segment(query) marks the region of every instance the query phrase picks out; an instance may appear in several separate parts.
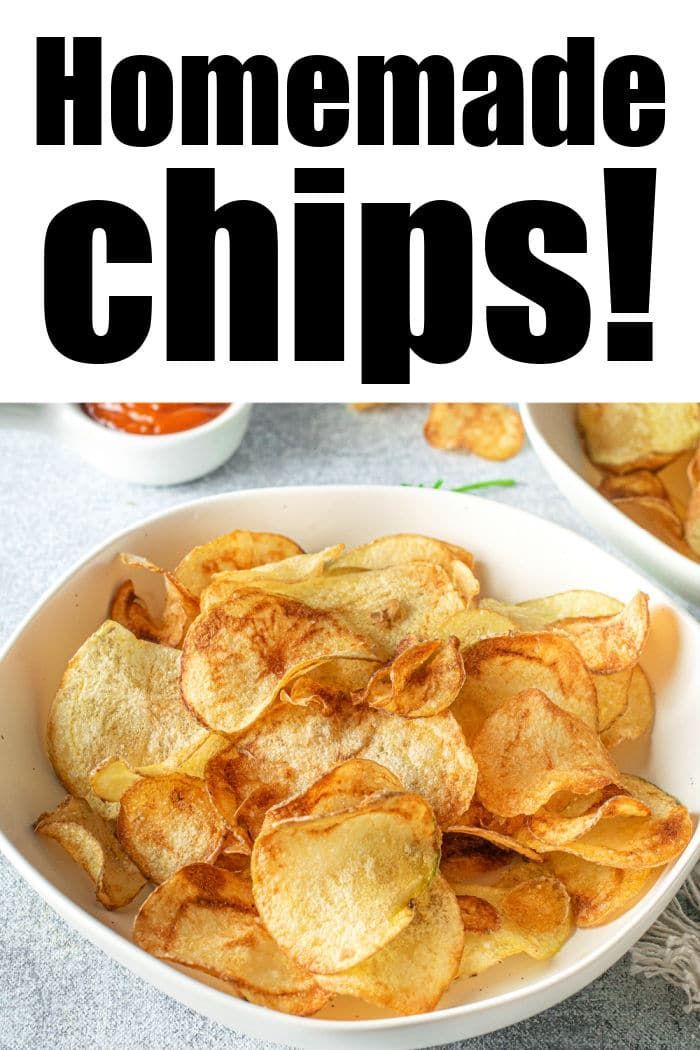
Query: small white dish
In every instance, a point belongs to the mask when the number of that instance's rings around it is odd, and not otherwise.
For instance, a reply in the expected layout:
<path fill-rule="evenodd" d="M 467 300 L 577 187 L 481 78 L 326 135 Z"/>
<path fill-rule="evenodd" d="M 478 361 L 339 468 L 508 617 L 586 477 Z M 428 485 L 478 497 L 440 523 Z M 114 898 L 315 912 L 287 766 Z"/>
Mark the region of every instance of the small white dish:
<path fill-rule="evenodd" d="M 590 480 L 593 472 L 584 450 L 575 422 L 575 406 L 571 404 L 545 403 L 521 404 L 521 414 L 531 444 L 555 484 L 585 519 L 607 537 L 616 547 L 667 586 L 691 602 L 700 603 L 700 564 L 692 561 L 631 520 L 598 492 Z"/>
<path fill-rule="evenodd" d="M 232 403 L 219 415 L 200 426 L 166 435 L 137 435 L 110 428 L 94 420 L 77 403 L 43 404 L 7 404 L 0 407 L 0 426 L 38 431 L 54 436 L 99 470 L 122 480 L 147 485 L 175 485 L 196 479 L 218 468 L 237 450 L 247 429 L 251 408 L 248 403 Z"/>
<path fill-rule="evenodd" d="M 684 801 L 696 820 L 700 807 L 700 779 L 697 774 L 697 741 L 700 736 L 700 626 L 685 612 L 672 608 L 660 589 L 584 539 L 549 522 L 498 503 L 454 493 L 398 487 L 332 486 L 253 490 L 204 499 L 165 511 L 113 537 L 68 572 L 30 613 L 0 656 L 0 847 L 30 885 L 76 929 L 120 963 L 177 1000 L 236 1031 L 261 1039 L 317 1050 L 378 1047 L 382 1050 L 434 1046 L 505 1027 L 558 1003 L 602 974 L 641 936 L 670 901 L 700 855 L 700 829 L 677 861 L 662 870 L 649 892 L 624 915 L 604 927 L 576 931 L 557 956 L 541 964 L 517 955 L 475 978 L 462 979 L 449 990 L 436 1013 L 395 1018 L 351 999 L 341 999 L 313 1019 L 289 1016 L 231 997 L 210 979 L 165 964 L 136 947 L 129 936 L 136 906 L 110 913 L 96 903 L 90 881 L 56 844 L 33 834 L 32 823 L 40 813 L 55 806 L 64 794 L 45 756 L 44 734 L 47 712 L 68 658 L 105 617 L 114 588 L 125 576 L 118 552 L 133 551 L 172 567 L 191 546 L 236 527 L 285 532 L 311 551 L 341 541 L 353 545 L 383 534 L 412 531 L 436 535 L 474 550 L 483 591 L 512 602 L 573 587 L 594 588 L 625 597 L 642 588 L 650 594 L 653 628 L 643 661 L 657 690 L 657 717 L 653 736 L 616 753 L 622 768 L 653 780 Z"/>

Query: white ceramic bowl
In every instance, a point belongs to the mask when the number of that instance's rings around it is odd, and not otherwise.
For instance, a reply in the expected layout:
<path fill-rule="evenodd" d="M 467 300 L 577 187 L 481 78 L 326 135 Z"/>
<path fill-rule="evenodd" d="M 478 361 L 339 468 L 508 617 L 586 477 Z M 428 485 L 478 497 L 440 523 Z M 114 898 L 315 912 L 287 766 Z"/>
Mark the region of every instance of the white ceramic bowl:
<path fill-rule="evenodd" d="M 575 407 L 571 404 L 521 404 L 521 412 L 528 436 L 536 452 L 555 484 L 589 523 L 606 535 L 614 545 L 667 586 L 692 602 L 700 603 L 700 566 L 666 544 L 630 519 L 599 493 L 589 479 L 593 475 L 575 424 Z"/>
<path fill-rule="evenodd" d="M 589 542 L 544 520 L 493 502 L 446 492 L 405 488 L 333 486 L 248 491 L 201 500 L 160 514 L 107 541 L 60 580 L 19 628 L 0 659 L 0 846 L 29 883 L 73 926 L 118 961 L 172 997 L 235 1030 L 263 1039 L 310 1048 L 409 1048 L 440 1044 L 504 1027 L 561 1001 L 601 974 L 635 942 L 668 903 L 700 854 L 699 830 L 682 856 L 662 873 L 647 895 L 623 916 L 603 928 L 577 931 L 555 958 L 542 964 L 517 955 L 480 976 L 455 983 L 435 1013 L 407 1018 L 390 1017 L 347 998 L 315 1018 L 290 1017 L 225 995 L 214 982 L 160 962 L 132 944 L 129 933 L 135 908 L 109 913 L 95 902 L 90 882 L 56 844 L 34 835 L 30 826 L 39 813 L 54 806 L 63 795 L 44 753 L 44 729 L 48 708 L 68 658 L 105 617 L 112 591 L 125 572 L 116 555 L 123 550 L 142 553 L 168 567 L 193 545 L 235 527 L 284 531 L 311 551 L 340 540 L 353 545 L 385 533 L 411 531 L 434 534 L 474 550 L 484 591 L 512 601 L 578 586 L 603 590 L 626 598 L 641 587 L 651 595 L 654 627 L 644 662 L 658 690 L 658 715 L 653 737 L 618 753 L 621 766 L 657 782 L 686 803 L 695 816 L 700 809 L 697 742 L 700 737 L 700 626 L 682 611 L 671 608 L 662 592 Z"/>
<path fill-rule="evenodd" d="M 106 427 L 89 417 L 77 403 L 45 404 L 20 404 L 0 406 L 0 426 L 20 428 L 47 433 L 61 441 L 102 472 L 125 481 L 148 485 L 173 485 L 191 481 L 218 468 L 233 454 L 240 444 L 248 425 L 251 409 L 248 403 L 232 403 L 219 415 L 200 426 L 166 435 L 137 435 Z"/>

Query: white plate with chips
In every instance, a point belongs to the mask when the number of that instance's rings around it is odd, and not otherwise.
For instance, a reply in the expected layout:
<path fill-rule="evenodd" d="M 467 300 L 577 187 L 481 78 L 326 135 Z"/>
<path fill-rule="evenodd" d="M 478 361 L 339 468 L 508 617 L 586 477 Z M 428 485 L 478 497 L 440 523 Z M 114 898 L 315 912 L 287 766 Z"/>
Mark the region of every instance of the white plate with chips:
<path fill-rule="evenodd" d="M 351 546 L 389 533 L 414 532 L 435 535 L 475 551 L 482 592 L 511 602 L 582 586 L 627 598 L 640 589 L 650 593 L 653 628 L 642 662 L 658 692 L 654 735 L 615 752 L 621 767 L 657 782 L 687 805 L 696 825 L 700 804 L 696 742 L 700 733 L 700 706 L 696 694 L 700 677 L 700 627 L 689 615 L 670 606 L 666 595 L 624 565 L 575 534 L 529 514 L 470 496 L 407 488 L 338 486 L 259 490 L 223 495 L 168 510 L 112 538 L 65 575 L 27 618 L 7 645 L 0 661 L 0 846 L 29 884 L 75 928 L 119 962 L 172 997 L 232 1029 L 262 1039 L 304 1047 L 353 1046 L 418 1047 L 440 1044 L 505 1027 L 563 1000 L 603 973 L 642 935 L 669 902 L 700 855 L 700 832 L 697 827 L 684 853 L 663 871 L 646 895 L 619 918 L 602 927 L 576 931 L 555 958 L 541 964 L 517 955 L 475 978 L 462 979 L 451 987 L 435 1012 L 411 1017 L 389 1016 L 351 999 L 340 999 L 313 1018 L 289 1016 L 231 997 L 209 980 L 157 960 L 132 944 L 130 933 L 136 906 L 109 913 L 95 901 L 93 885 L 61 849 L 31 831 L 36 815 L 56 805 L 64 795 L 45 756 L 44 731 L 48 709 L 68 659 L 105 618 L 113 592 L 125 574 L 117 554 L 129 549 L 170 567 L 191 547 L 235 527 L 278 531 L 293 537 L 309 551 L 342 541 Z"/>
<path fill-rule="evenodd" d="M 587 459 L 576 425 L 574 404 L 534 403 L 521 406 L 521 412 L 528 436 L 543 465 L 557 486 L 587 521 L 610 539 L 615 546 L 666 585 L 690 601 L 700 602 L 700 565 L 674 549 L 622 513 L 607 499 L 598 492 L 596 487 L 602 475 Z M 673 469 L 679 476 L 669 476 L 669 482 L 685 482 L 685 473 L 674 465 Z"/>

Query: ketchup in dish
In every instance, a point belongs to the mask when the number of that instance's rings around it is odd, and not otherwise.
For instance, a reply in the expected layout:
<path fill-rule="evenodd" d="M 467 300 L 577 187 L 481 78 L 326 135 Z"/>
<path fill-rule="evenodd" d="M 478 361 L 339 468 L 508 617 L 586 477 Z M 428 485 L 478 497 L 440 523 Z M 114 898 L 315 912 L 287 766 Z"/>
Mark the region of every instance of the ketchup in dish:
<path fill-rule="evenodd" d="M 197 427 L 214 419 L 229 407 L 229 403 L 151 403 L 104 402 L 100 403 L 83 403 L 83 409 L 94 420 L 110 428 L 141 435 L 165 435 Z"/>

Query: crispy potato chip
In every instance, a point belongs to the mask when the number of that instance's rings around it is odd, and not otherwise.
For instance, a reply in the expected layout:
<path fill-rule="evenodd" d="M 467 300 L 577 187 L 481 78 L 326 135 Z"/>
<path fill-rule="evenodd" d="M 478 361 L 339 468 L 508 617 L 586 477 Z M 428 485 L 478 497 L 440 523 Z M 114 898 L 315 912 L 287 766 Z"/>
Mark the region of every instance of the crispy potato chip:
<path fill-rule="evenodd" d="M 87 873 L 95 885 L 97 899 L 108 909 L 120 908 L 131 902 L 145 885 L 145 880 L 120 845 L 108 824 L 82 799 L 69 796 L 54 810 L 39 817 L 34 826 L 37 832 L 58 842 Z"/>
<path fill-rule="evenodd" d="M 557 705 L 574 715 L 592 729 L 597 729 L 597 697 L 593 680 L 575 646 L 565 638 L 552 633 L 542 632 L 491 637 L 478 642 L 463 652 L 465 682 L 452 710 L 468 742 L 472 742 L 486 720 L 508 697 L 528 688 L 540 689 Z"/>
<path fill-rule="evenodd" d="M 607 675 L 592 675 L 596 691 L 598 710 L 598 728 L 601 733 L 610 726 L 627 708 L 630 683 L 632 679 L 634 668 L 628 668 L 622 671 Z"/>
<path fill-rule="evenodd" d="M 139 640 L 128 630 L 115 622 L 107 621 L 83 645 L 69 662 L 50 711 L 47 733 L 49 757 L 59 778 L 70 792 L 86 799 L 102 816 L 113 817 L 117 808 L 96 798 L 91 789 L 89 779 L 92 770 L 107 758 L 120 757 L 132 768 L 158 763 L 174 768 L 202 743 L 208 731 L 196 722 L 181 700 L 179 686 L 180 652 L 172 648 Z"/>
<path fill-rule="evenodd" d="M 598 487 L 599 492 L 608 499 L 613 501 L 624 498 L 641 497 L 650 497 L 662 500 L 668 501 L 668 495 L 665 485 L 659 476 L 646 469 L 622 475 L 606 475 L 601 481 Z"/>
<path fill-rule="evenodd" d="M 637 666 L 632 671 L 627 696 L 627 704 L 625 710 L 605 729 L 601 733 L 602 742 L 610 749 L 617 746 L 625 741 L 637 739 L 650 729 L 653 720 L 654 708 L 653 693 L 648 679 L 641 667 Z"/>
<path fill-rule="evenodd" d="M 516 853 L 536 863 L 541 863 L 542 859 L 536 851 L 509 835 L 492 827 L 485 827 L 467 822 L 468 818 L 465 814 L 465 820 L 456 822 L 449 830 L 451 836 L 462 836 L 469 839 L 474 838 L 484 841 L 501 850 L 508 850 L 511 854 Z"/>
<path fill-rule="evenodd" d="M 424 435 L 429 444 L 441 449 L 470 451 L 489 460 L 505 460 L 517 454 L 523 446 L 525 433 L 519 413 L 512 407 L 497 403 L 437 403 L 431 405 L 428 417 L 424 425 Z"/>
<path fill-rule="evenodd" d="M 162 616 L 159 620 L 150 612 L 146 604 L 136 594 L 132 580 L 127 580 L 118 588 L 110 609 L 110 618 L 126 627 L 140 639 L 180 648 L 186 631 L 199 612 L 199 602 L 175 576 L 142 557 L 130 554 L 121 554 L 121 561 L 130 568 L 140 568 L 163 577 L 165 589 L 165 603 Z"/>
<path fill-rule="evenodd" d="M 578 423 L 583 435 L 589 457 L 597 466 L 615 473 L 625 473 L 642 469 L 655 470 L 672 460 L 678 453 L 695 447 L 700 439 L 700 406 L 696 403 L 594 403 L 578 405 Z"/>
<path fill-rule="evenodd" d="M 461 610 L 443 621 L 436 633 L 436 637 L 446 639 L 452 636 L 457 637 L 462 648 L 466 648 L 485 638 L 510 634 L 517 631 L 516 623 L 497 612 L 484 608 Z"/>
<path fill-rule="evenodd" d="M 458 894 L 462 892 L 462 887 L 473 882 L 478 876 L 504 868 L 511 862 L 513 854 L 509 849 L 502 848 L 485 839 L 461 833 L 445 832 L 442 838 L 440 872 Z"/>
<path fill-rule="evenodd" d="M 663 542 L 689 557 L 694 557 L 693 552 L 685 541 L 683 522 L 667 500 L 653 497 L 627 497 L 613 500 L 614 506 L 634 522 Z"/>
<path fill-rule="evenodd" d="M 178 871 L 152 893 L 143 904 L 134 922 L 134 940 L 143 949 L 160 958 L 195 968 L 226 982 L 234 993 L 252 1002 L 288 1013 L 304 1015 L 313 1014 L 328 1001 L 329 995 L 319 987 L 313 977 L 298 966 L 279 949 L 268 933 L 256 912 L 250 882 L 239 874 L 206 864 L 193 864 Z"/>
<path fill-rule="evenodd" d="M 336 974 L 317 977 L 321 986 L 334 993 L 352 995 L 374 1004 L 388 1008 L 403 1016 L 432 1010 L 457 974 L 463 952 L 464 932 L 460 909 L 454 891 L 438 873 L 423 895 L 416 900 L 413 919 L 397 936 L 377 952 L 357 965 Z"/>
<path fill-rule="evenodd" d="M 574 642 L 589 669 L 597 674 L 610 674 L 622 671 L 636 664 L 647 636 L 649 628 L 648 596 L 639 591 L 620 612 L 609 616 L 577 617 L 558 620 L 553 626 L 556 631 L 562 631 Z"/>
<path fill-rule="evenodd" d="M 348 800 L 348 788 L 342 766 L 323 777 L 319 799 L 314 800 L 322 815 L 316 815 L 303 794 L 282 807 L 282 813 L 310 813 L 278 820 L 275 810 L 270 811 L 253 848 L 251 864 L 255 902 L 265 925 L 279 945 L 301 965 L 315 973 L 335 973 L 359 964 L 396 937 L 414 918 L 417 898 L 428 888 L 439 864 L 440 834 L 430 806 L 419 796 L 397 791 L 380 791 L 335 812 L 327 811 Z M 334 780 L 341 780 L 337 799 L 333 802 Z M 312 798 L 320 792 L 318 787 L 310 789 Z M 357 775 L 364 780 L 364 770 Z"/>
<path fill-rule="evenodd" d="M 449 827 L 470 807 L 478 770 L 455 720 L 448 714 L 410 720 L 391 714 L 332 700 L 323 708 L 278 704 L 235 740 L 229 749 L 210 761 L 205 776 L 212 800 L 232 828 L 241 829 L 252 842 L 259 831 L 268 808 L 309 788 L 312 783 L 333 767 L 353 757 L 376 761 L 394 773 L 406 790 L 422 795 L 431 804 L 441 827 Z"/>
<path fill-rule="evenodd" d="M 216 731 L 227 734 L 239 732 L 254 723 L 271 704 L 289 681 L 303 670 L 334 656 L 376 657 L 372 644 L 353 630 L 336 614 L 281 595 L 251 589 L 236 593 L 227 601 L 202 614 L 190 628 L 183 648 L 181 686 L 183 700 L 199 720 Z"/>
<path fill-rule="evenodd" d="M 453 637 L 445 641 L 424 642 L 406 648 L 398 654 L 390 664 L 375 671 L 361 696 L 362 702 L 369 706 L 409 717 L 422 717 L 437 714 L 448 709 L 457 697 L 465 679 L 464 664 L 457 639 Z"/>
<path fill-rule="evenodd" d="M 469 891 L 458 896 L 465 932 L 465 943 L 460 969 L 461 975 L 476 975 L 505 958 L 523 952 L 538 960 L 548 959 L 558 952 L 571 932 L 571 910 L 567 892 L 560 880 L 542 874 L 540 869 L 534 877 L 530 870 L 506 869 L 505 876 L 493 885 L 473 884 L 465 888 Z"/>
<path fill-rule="evenodd" d="M 90 785 L 95 795 L 104 801 L 119 802 L 123 794 L 131 785 L 144 776 L 159 776 L 170 772 L 168 765 L 163 763 L 144 766 L 132 769 L 122 759 L 110 758 L 101 763 L 90 773 Z M 211 732 L 197 748 L 180 763 L 176 771 L 203 779 L 208 760 L 229 746 L 230 741 L 226 738 Z"/>
<path fill-rule="evenodd" d="M 685 540 L 695 555 L 700 555 L 700 485 L 696 485 L 693 489 L 691 495 L 688 505 L 684 531 Z"/>
<path fill-rule="evenodd" d="M 587 796 L 574 796 L 566 800 L 564 804 L 553 807 L 552 802 L 527 820 L 527 828 L 539 841 L 551 846 L 563 845 L 579 838 L 602 820 L 622 816 L 648 817 L 651 811 L 647 804 L 614 786 Z"/>
<path fill-rule="evenodd" d="M 623 786 L 621 777 L 595 731 L 553 702 L 539 689 L 527 689 L 510 697 L 485 721 L 472 746 L 478 769 L 477 796 L 487 809 L 498 816 L 511 817 L 536 813 L 558 791 L 569 791 L 577 795 L 588 794 L 612 784 Z"/>
<path fill-rule="evenodd" d="M 571 842 L 559 844 L 555 848 L 597 864 L 626 869 L 652 868 L 665 864 L 680 854 L 687 844 L 692 834 L 692 824 L 687 809 L 675 799 L 654 785 L 640 778 L 628 775 L 620 775 L 620 786 L 651 809 L 649 816 L 612 816 L 597 823 L 587 832 Z M 543 842 L 539 850 L 547 852 L 550 848 Z"/>
<path fill-rule="evenodd" d="M 236 530 L 194 548 L 179 563 L 175 571 L 176 578 L 197 598 L 216 573 L 226 570 L 245 570 L 272 562 L 276 562 L 304 553 L 303 549 L 291 539 L 280 534 Z"/>
<path fill-rule="evenodd" d="M 252 587 L 272 588 L 272 582 L 291 583 L 306 581 L 322 575 L 344 549 L 344 544 L 338 544 L 310 554 L 300 554 L 247 569 L 223 571 L 215 574 L 211 581 L 202 593 L 204 612 L 216 603 L 214 599 L 220 590 L 225 598 L 236 590 Z"/>
<path fill-rule="evenodd" d="M 162 883 L 184 865 L 213 860 L 223 845 L 225 827 L 218 813 L 212 804 L 203 781 L 180 773 L 170 773 L 162 776 L 140 778 L 127 788 L 121 798 L 116 830 L 120 843 L 139 869 L 151 882 Z"/>
<path fill-rule="evenodd" d="M 441 623 L 449 616 L 465 608 L 465 602 L 445 571 L 438 564 L 422 561 L 412 561 L 377 570 L 358 570 L 327 574 L 293 582 L 264 578 L 256 579 L 255 588 L 302 602 L 313 609 L 328 611 L 340 615 L 348 626 L 381 647 L 384 659 L 392 655 L 400 643 L 409 637 L 416 641 L 432 640 Z M 202 609 L 205 614 L 227 599 L 236 591 L 235 578 L 221 573 L 202 596 Z"/>
<path fill-rule="evenodd" d="M 481 608 L 500 614 L 510 620 L 522 631 L 535 632 L 551 627 L 557 621 L 568 618 L 609 616 L 619 612 L 624 608 L 623 603 L 602 593 L 588 590 L 571 590 L 553 595 L 524 601 L 517 604 L 508 604 L 492 599 L 482 599 L 480 603 Z"/>
<path fill-rule="evenodd" d="M 630 907 L 649 885 L 656 873 L 656 869 L 627 870 L 593 864 L 576 856 L 561 852 L 552 852 L 547 855 L 547 865 L 566 888 L 571 900 L 572 911 L 576 925 L 583 928 L 595 927 L 611 921 Z"/>

